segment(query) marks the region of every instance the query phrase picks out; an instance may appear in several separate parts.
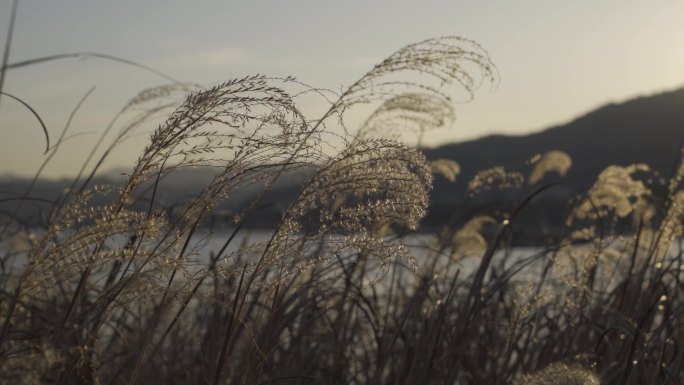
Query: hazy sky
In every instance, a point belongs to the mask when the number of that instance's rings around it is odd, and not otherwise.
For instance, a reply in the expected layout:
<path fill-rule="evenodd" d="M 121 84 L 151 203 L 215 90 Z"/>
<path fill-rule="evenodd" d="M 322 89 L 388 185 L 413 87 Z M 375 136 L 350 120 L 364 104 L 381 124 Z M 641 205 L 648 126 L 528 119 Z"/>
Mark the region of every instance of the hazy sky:
<path fill-rule="evenodd" d="M 342 1 L 179 1 L 20 0 L 9 63 L 54 54 L 89 51 L 112 55 L 150 66 L 181 80 L 209 85 L 249 74 L 292 75 L 311 85 L 336 89 L 354 82 L 376 63 L 406 44 L 441 35 L 459 35 L 474 39 L 487 49 L 500 72 L 500 82 L 495 92 L 483 87 L 471 104 L 457 105 L 458 120 L 450 130 L 437 131 L 425 141 L 430 144 L 472 138 L 491 133 L 526 133 L 569 120 L 603 104 L 684 86 L 684 2 L 678 0 L 633 1 L 602 0 L 550 1 L 546 0 Z M 45 173 L 50 176 L 70 175 L 80 165 L 107 122 L 133 94 L 141 88 L 164 83 L 163 79 L 139 69 L 99 59 L 71 60 L 47 63 L 8 71 L 4 90 L 29 102 L 43 117 L 54 140 L 58 136 L 75 104 L 90 87 L 97 86 L 72 123 L 72 133 L 82 133 L 64 143 Z M 4 97 L 0 103 L 0 174 L 33 174 L 44 158 L 41 131 L 29 114 L 14 102 Z M 105 168 L 129 167 L 145 144 L 149 134 L 142 134 L 130 140 L 115 153 Z M 0 0 L 0 36 L 4 42 L 12 1 Z"/>

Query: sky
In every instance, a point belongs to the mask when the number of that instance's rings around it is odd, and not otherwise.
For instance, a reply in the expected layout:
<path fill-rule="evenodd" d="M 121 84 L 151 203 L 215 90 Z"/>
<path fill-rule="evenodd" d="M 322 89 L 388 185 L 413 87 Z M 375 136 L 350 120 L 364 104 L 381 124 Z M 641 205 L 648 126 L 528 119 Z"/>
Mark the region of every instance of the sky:
<path fill-rule="evenodd" d="M 119 0 L 113 1 L 69 0 L 56 1 L 20 0 L 8 63 L 50 55 L 78 52 L 96 52 L 134 61 L 185 81 L 209 86 L 230 79 L 258 73 L 279 76 L 292 75 L 310 85 L 338 90 L 353 83 L 375 64 L 405 45 L 436 36 L 457 35 L 475 40 L 488 51 L 500 74 L 496 87 L 482 86 L 471 103 L 455 105 L 457 118 L 452 128 L 437 130 L 425 137 L 424 144 L 435 145 L 493 134 L 526 134 L 568 121 L 604 104 L 684 87 L 684 2 L 677 0 L 634 1 L 462 0 L 438 0 L 250 1 Z M 96 87 L 74 117 L 70 130 L 74 135 L 65 141 L 42 174 L 53 178 L 74 175 L 113 116 L 139 90 L 166 82 L 163 78 L 139 68 L 112 61 L 94 59 L 64 59 L 7 71 L 3 90 L 29 103 L 42 117 L 53 140 L 59 135 L 75 105 L 92 86 Z M 33 175 L 45 159 L 45 144 L 40 127 L 27 110 L 7 97 L 0 99 L 0 175 Z M 103 169 L 127 169 L 133 165 L 155 126 L 151 126 L 116 149 Z M 0 43 L 4 46 L 12 0 L 0 0 Z"/>

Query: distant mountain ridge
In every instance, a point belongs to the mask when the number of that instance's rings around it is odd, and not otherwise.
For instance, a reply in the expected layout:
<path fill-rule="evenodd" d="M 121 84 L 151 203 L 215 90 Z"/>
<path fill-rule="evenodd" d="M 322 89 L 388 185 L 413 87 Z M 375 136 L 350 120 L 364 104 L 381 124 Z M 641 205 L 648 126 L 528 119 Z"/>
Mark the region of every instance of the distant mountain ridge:
<path fill-rule="evenodd" d="M 461 172 L 454 184 L 442 178 L 436 178 L 432 196 L 431 209 L 425 222 L 430 225 L 438 225 L 454 218 L 454 213 L 462 221 L 487 207 L 510 207 L 511 203 L 519 202 L 534 190 L 528 186 L 517 193 L 492 195 L 463 206 L 462 200 L 467 184 L 479 171 L 500 165 L 514 165 L 523 166 L 536 154 L 541 154 L 553 150 L 560 150 L 572 157 L 572 166 L 565 177 L 550 180 L 560 180 L 562 184 L 544 193 L 538 200 L 546 200 L 545 204 L 538 204 L 527 210 L 535 222 L 560 225 L 568 200 L 591 187 L 599 173 L 610 165 L 628 165 L 638 163 L 645 163 L 665 177 L 669 176 L 679 158 L 684 139 L 684 88 L 606 105 L 566 123 L 531 134 L 522 136 L 493 135 L 465 142 L 449 144 L 423 150 L 429 159 L 450 158 L 460 164 Z"/>
<path fill-rule="evenodd" d="M 530 193 L 530 189 L 511 195 L 492 195 L 472 202 L 466 207 L 463 202 L 467 184 L 477 172 L 498 165 L 524 165 L 533 155 L 559 149 L 572 157 L 572 167 L 562 181 L 562 185 L 546 195 L 551 202 L 532 210 L 532 215 L 543 216 L 553 212 L 553 218 L 543 220 L 554 222 L 560 220 L 560 213 L 568 198 L 588 189 L 601 171 L 610 165 L 625 165 L 637 163 L 646 163 L 666 178 L 678 159 L 684 138 L 684 88 L 676 90 L 637 98 L 616 104 L 608 104 L 567 123 L 555 126 L 536 133 L 522 136 L 493 135 L 474 140 L 423 149 L 428 159 L 452 159 L 460 164 L 461 172 L 454 183 L 437 176 L 431 196 L 431 209 L 424 223 L 430 227 L 439 226 L 446 221 L 454 221 L 454 213 L 460 212 L 461 221 L 491 203 L 504 206 Z M 209 182 L 213 174 L 211 170 L 186 170 L 166 178 L 157 198 L 168 203 L 183 201 Z M 266 197 L 281 210 L 297 195 L 304 177 L 285 178 L 274 186 L 274 191 Z M 71 184 L 68 180 L 39 180 L 32 195 L 52 199 Z M 21 196 L 31 179 L 0 177 L 0 198 Z M 123 180 L 111 173 L 97 177 L 94 183 L 110 183 Z M 280 213 L 263 211 L 263 220 L 256 221 L 266 225 L 280 217 Z M 244 194 L 224 207 L 229 209 L 250 198 Z M 0 210 L 10 213 L 15 201 L 0 203 Z M 23 206 L 25 210 L 42 206 L 34 204 Z"/>
<path fill-rule="evenodd" d="M 565 180 L 580 189 L 588 188 L 597 174 L 606 167 L 613 164 L 624 165 L 635 163 L 646 163 L 666 176 L 678 158 L 684 135 L 684 88 L 676 90 L 629 100 L 619 104 L 612 103 L 597 109 L 568 123 L 552 127 L 539 132 L 523 136 L 493 135 L 470 141 L 445 145 L 425 150 L 428 159 L 449 158 L 460 163 L 462 171 L 460 178 L 462 183 L 470 179 L 477 171 L 501 164 L 514 164 L 524 162 L 535 154 L 553 150 L 562 150 L 572 157 L 573 165 Z"/>

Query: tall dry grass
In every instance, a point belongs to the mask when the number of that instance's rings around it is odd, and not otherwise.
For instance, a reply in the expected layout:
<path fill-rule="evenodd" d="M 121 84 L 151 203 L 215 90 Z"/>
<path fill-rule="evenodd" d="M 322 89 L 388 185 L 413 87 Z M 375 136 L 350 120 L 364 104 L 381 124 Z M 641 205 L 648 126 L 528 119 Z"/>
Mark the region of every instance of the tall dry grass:
<path fill-rule="evenodd" d="M 539 185 L 547 172 L 565 173 L 572 161 L 559 151 L 535 157 L 525 168 L 500 167 L 480 172 L 468 185 L 470 197 L 489 191 L 533 185 L 538 190 L 500 219 L 479 214 L 461 227 L 449 227 L 420 245 L 412 244 L 426 210 L 434 172 L 456 179 L 460 166 L 449 160 L 428 162 L 419 150 L 399 140 L 420 144 L 424 132 L 452 120 L 451 86 L 471 95 L 484 82 L 496 82 L 496 70 L 486 52 L 472 40 L 446 36 L 409 45 L 393 53 L 339 95 L 308 86 L 294 79 L 257 75 L 231 80 L 207 89 L 174 83 L 142 92 L 123 108 L 106 131 L 121 130 L 98 161 L 91 153 L 69 191 L 53 203 L 42 228 L 28 227 L 10 212 L 2 222 L 0 297 L 0 379 L 3 383 L 98 384 L 511 384 L 676 384 L 683 381 L 682 252 L 670 246 L 682 236 L 684 164 L 658 186 L 649 185 L 642 176 L 651 174 L 647 166 L 611 167 L 599 176 L 595 186 L 568 209 L 567 236 L 551 245 L 522 255 L 510 245 L 510 231 L 523 208 L 551 185 Z M 304 168 L 310 176 L 267 241 L 237 243 L 275 181 Z M 113 148 L 149 120 L 168 112 L 121 186 L 91 186 L 90 181 Z M 201 167 L 215 168 L 215 177 L 193 198 L 170 209 L 156 201 L 161 179 L 175 171 Z M 208 231 L 205 226 L 219 204 L 256 185 L 262 190 L 240 209 L 226 214 L 232 233 Z M 356 105 L 378 105 L 359 130 L 347 129 L 343 116 Z M 321 117 L 306 116 L 298 106 L 301 95 L 317 95 L 330 103 Z M 197 266 L 198 238 L 223 235 L 222 248 L 212 251 L 206 263 Z M 188 93 L 180 104 L 170 103 L 177 94 Z M 401 120 L 413 136 L 396 130 Z M 31 201 L 29 190 L 20 199 Z"/>

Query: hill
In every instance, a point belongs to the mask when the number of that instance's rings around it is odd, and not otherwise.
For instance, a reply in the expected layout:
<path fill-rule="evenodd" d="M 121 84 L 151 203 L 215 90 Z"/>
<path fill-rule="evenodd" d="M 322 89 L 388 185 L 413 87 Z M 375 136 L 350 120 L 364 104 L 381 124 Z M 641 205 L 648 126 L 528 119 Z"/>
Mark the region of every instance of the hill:
<path fill-rule="evenodd" d="M 460 164 L 461 172 L 455 183 L 437 176 L 431 198 L 431 209 L 423 224 L 430 228 L 438 228 L 449 222 L 455 225 L 464 221 L 476 213 L 490 213 L 497 215 L 509 210 L 528 196 L 537 187 L 531 186 L 512 192 L 495 192 L 469 197 L 466 191 L 467 184 L 479 171 L 500 165 L 522 170 L 530 168 L 528 162 L 534 155 L 560 149 L 572 157 L 572 166 L 560 185 L 544 193 L 526 211 L 525 219 L 520 225 L 530 234 L 557 232 L 568 200 L 588 189 L 602 170 L 609 165 L 627 165 L 635 163 L 646 163 L 666 177 L 676 162 L 684 139 L 684 88 L 649 96 L 641 97 L 617 104 L 608 104 L 570 122 L 524 136 L 493 135 L 470 141 L 450 144 L 424 150 L 428 159 L 452 159 Z M 183 201 L 199 191 L 197 187 L 207 184 L 213 175 L 211 171 L 188 170 L 170 176 L 164 180 L 157 199 L 168 205 Z M 266 227 L 279 217 L 282 210 L 297 194 L 303 177 L 285 178 L 274 186 L 274 191 L 266 198 L 273 204 L 270 209 L 262 210 L 256 222 Z M 70 185 L 70 181 L 39 180 L 32 195 L 52 200 Z M 21 195 L 29 182 L 28 178 L 2 177 L 0 199 Z M 44 204 L 33 202 L 23 206 L 20 216 L 34 222 L 40 218 L 38 211 L 48 209 Z M 250 198 L 251 192 L 245 192 L 222 208 L 228 210 Z M 117 183 L 121 177 L 110 174 L 99 176 L 93 183 Z M 0 202 L 0 210 L 11 214 L 16 201 Z"/>
<path fill-rule="evenodd" d="M 461 183 L 471 178 L 477 171 L 497 165 L 523 163 L 534 154 L 556 149 L 571 155 L 573 165 L 564 181 L 580 191 L 588 188 L 597 174 L 610 164 L 625 165 L 636 163 L 646 163 L 666 175 L 677 159 L 684 139 L 684 88 L 651 96 L 636 98 L 620 104 L 609 104 L 565 124 L 549 128 L 537 133 L 524 136 L 490 136 L 467 142 L 451 144 L 424 150 L 429 159 L 448 158 L 459 162 L 462 168 Z"/>
<path fill-rule="evenodd" d="M 572 157 L 572 166 L 564 178 L 548 178 L 547 182 L 561 180 L 561 184 L 545 192 L 527 210 L 525 223 L 530 229 L 529 233 L 538 233 L 540 228 L 560 226 L 568 200 L 590 188 L 600 172 L 611 165 L 647 164 L 663 176 L 669 176 L 678 159 L 684 138 L 684 89 L 631 99 L 622 103 L 605 105 L 570 122 L 524 136 L 493 135 L 466 142 L 449 144 L 424 150 L 429 159 L 450 158 L 460 164 L 461 173 L 454 184 L 442 178 L 436 178 L 430 213 L 426 219 L 427 225 L 438 225 L 447 221 L 460 222 L 477 212 L 509 210 L 539 187 L 529 186 L 520 191 L 485 196 L 464 200 L 467 183 L 481 170 L 500 165 L 507 165 L 514 169 L 529 169 L 527 162 L 536 154 L 541 154 L 553 150 L 560 150 Z M 553 233 L 558 229 L 545 229 Z"/>

